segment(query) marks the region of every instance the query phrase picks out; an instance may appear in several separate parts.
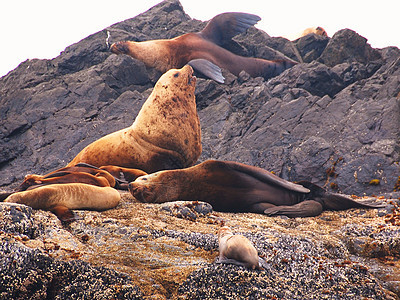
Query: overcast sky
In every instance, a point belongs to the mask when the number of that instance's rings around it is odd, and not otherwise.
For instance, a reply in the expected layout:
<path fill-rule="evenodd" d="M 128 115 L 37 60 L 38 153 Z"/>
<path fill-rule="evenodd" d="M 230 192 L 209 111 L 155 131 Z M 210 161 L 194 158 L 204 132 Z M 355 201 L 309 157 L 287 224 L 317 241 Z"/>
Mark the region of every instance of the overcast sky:
<path fill-rule="evenodd" d="M 133 17 L 145 11 L 160 2 L 160 0 L 113 0 L 109 1 L 75 0 L 64 1 L 46 0 L 15 0 L 2 2 L 0 9 L 0 36 L 3 41 L 0 50 L 0 76 L 3 76 L 27 59 L 40 58 L 50 59 L 56 57 L 68 46 L 84 38 L 113 24 Z M 400 33 L 399 0 L 385 0 L 377 1 L 353 0 L 317 1 L 281 0 L 277 1 L 253 0 L 238 1 L 232 0 L 180 0 L 186 13 L 193 18 L 205 21 L 222 12 L 237 11 L 253 13 L 258 15 L 263 19 L 255 26 L 273 36 L 281 36 L 290 37 L 310 26 L 322 26 L 331 37 L 336 31 L 345 28 L 350 28 L 367 38 L 369 43 L 376 48 L 382 48 L 388 46 L 395 46 L 400 47 Z"/>

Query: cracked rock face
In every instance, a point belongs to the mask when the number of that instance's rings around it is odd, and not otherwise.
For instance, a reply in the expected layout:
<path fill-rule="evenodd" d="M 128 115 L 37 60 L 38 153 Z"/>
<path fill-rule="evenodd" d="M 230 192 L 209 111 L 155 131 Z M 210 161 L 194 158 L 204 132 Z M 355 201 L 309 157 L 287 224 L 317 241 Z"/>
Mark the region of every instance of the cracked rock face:
<path fill-rule="evenodd" d="M 196 97 L 202 130 L 203 151 L 199 162 L 209 159 L 232 160 L 264 168 L 288 180 L 309 180 L 336 192 L 359 195 L 382 195 L 383 199 L 394 199 L 385 209 L 375 210 L 354 209 L 342 212 L 325 212 L 318 217 L 301 219 L 271 218 L 262 215 L 217 213 L 202 203 L 163 205 L 137 203 L 128 193 L 122 193 L 123 199 L 117 208 L 104 212 L 79 211 L 80 220 L 65 227 L 50 213 L 19 205 L 0 204 L 1 272 L 0 296 L 5 298 L 26 299 L 97 299 L 174 298 L 203 299 L 258 297 L 301 299 L 305 295 L 315 299 L 339 297 L 343 299 L 395 299 L 400 296 L 399 233 L 400 222 L 398 204 L 400 181 L 399 161 L 400 95 L 400 50 L 394 47 L 372 49 L 365 38 L 346 28 L 329 38 L 310 35 L 292 42 L 282 38 L 274 38 L 254 27 L 224 46 L 239 55 L 276 59 L 286 56 L 304 62 L 267 81 L 242 73 L 237 77 L 224 71 L 225 85 L 197 76 Z M 167 0 L 140 15 L 104 29 L 70 46 L 53 60 L 27 60 L 0 80 L 0 188 L 8 191 L 17 186 L 28 173 L 44 174 L 64 166 L 85 146 L 104 135 L 131 125 L 161 74 L 130 57 L 111 54 L 105 42 L 109 31 L 110 41 L 170 38 L 192 31 L 200 31 L 206 24 L 187 16 L 178 1 Z M 262 271 L 251 271 L 235 266 L 213 264 L 218 250 L 216 231 L 223 223 L 251 240 L 269 267 Z"/>

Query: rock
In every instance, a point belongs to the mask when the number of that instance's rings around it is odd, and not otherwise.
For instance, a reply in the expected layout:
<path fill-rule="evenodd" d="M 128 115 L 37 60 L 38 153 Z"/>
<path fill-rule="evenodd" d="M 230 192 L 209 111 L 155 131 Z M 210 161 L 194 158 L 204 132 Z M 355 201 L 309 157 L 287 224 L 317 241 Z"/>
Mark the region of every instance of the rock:
<path fill-rule="evenodd" d="M 322 53 L 329 42 L 329 38 L 324 36 L 313 34 L 309 34 L 293 42 L 295 45 L 303 59 L 303 62 L 308 63 L 319 58 Z"/>
<path fill-rule="evenodd" d="M 369 62 L 377 60 L 381 58 L 381 56 L 378 50 L 374 49 L 367 43 L 367 39 L 357 34 L 356 32 L 349 29 L 343 29 L 334 34 L 318 60 L 323 63 L 327 65 L 332 67 L 338 64 L 346 62 L 359 62 L 365 64 Z"/>
<path fill-rule="evenodd" d="M 191 206 L 186 203 L 164 210 L 160 205 L 136 203 L 126 192 L 118 208 L 103 212 L 76 211 L 82 219 L 64 227 L 53 214 L 19 205 L 0 204 L 1 271 L 0 298 L 112 298 L 119 299 L 147 297 L 161 298 L 192 297 L 273 297 L 300 298 L 306 293 L 312 298 L 329 298 L 333 290 L 342 298 L 368 298 L 389 299 L 398 297 L 399 267 L 398 260 L 400 215 L 397 202 L 400 187 L 399 146 L 400 110 L 400 50 L 395 47 L 373 50 L 363 37 L 348 29 L 339 31 L 331 38 L 309 35 L 293 42 L 272 37 L 254 27 L 224 46 L 234 53 L 271 59 L 287 57 L 304 62 L 267 81 L 262 78 L 251 78 L 244 72 L 237 77 L 224 70 L 225 84 L 219 84 L 198 74 L 196 96 L 202 131 L 203 150 L 199 162 L 209 159 L 232 160 L 264 168 L 288 180 L 310 180 L 336 192 L 359 195 L 381 195 L 384 199 L 394 198 L 386 208 L 378 210 L 351 210 L 340 212 L 325 212 L 319 217 L 302 219 L 274 218 L 252 214 L 231 214 L 215 212 L 206 204 Z M 167 0 L 138 16 L 108 27 L 72 45 L 52 60 L 27 60 L 0 80 L 0 188 L 9 191 L 16 187 L 27 173 L 44 174 L 64 166 L 86 145 L 109 133 L 131 125 L 158 78 L 160 73 L 129 57 L 110 54 L 106 44 L 107 32 L 111 42 L 128 39 L 143 40 L 174 37 L 190 31 L 200 31 L 206 24 L 187 16 L 178 0 Z M 253 241 L 271 268 L 254 272 L 234 266 L 218 266 L 213 264 L 218 246 L 216 232 L 220 224 L 227 224 Z M 240 277 L 244 288 L 240 290 L 235 287 Z M 312 278 L 318 284 L 308 285 Z"/>
<path fill-rule="evenodd" d="M 162 209 L 168 211 L 174 216 L 181 218 L 185 218 L 191 220 L 196 220 L 197 218 L 206 216 L 212 212 L 212 207 L 210 204 L 203 202 L 195 201 L 189 202 L 191 201 L 175 201 L 173 202 L 168 202 L 161 205 Z"/>

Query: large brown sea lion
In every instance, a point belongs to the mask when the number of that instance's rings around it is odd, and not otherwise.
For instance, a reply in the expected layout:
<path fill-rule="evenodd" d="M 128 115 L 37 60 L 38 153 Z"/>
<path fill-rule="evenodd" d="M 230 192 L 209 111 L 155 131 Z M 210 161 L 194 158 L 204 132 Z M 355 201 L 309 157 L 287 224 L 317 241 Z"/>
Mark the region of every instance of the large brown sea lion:
<path fill-rule="evenodd" d="M 223 226 L 218 230 L 219 252 L 219 256 L 216 261 L 218 263 L 233 264 L 246 267 L 252 269 L 261 269 L 260 264 L 260 259 L 257 251 L 253 244 L 245 237 L 241 235 L 233 235 L 231 229 L 227 226 Z"/>
<path fill-rule="evenodd" d="M 123 41 L 112 44 L 110 49 L 113 53 L 120 54 L 126 54 L 134 58 L 142 61 L 147 66 L 155 68 L 162 72 L 164 72 L 172 68 L 180 68 L 186 64 L 192 65 L 194 69 L 219 82 L 224 82 L 215 70 L 210 71 L 210 67 L 203 60 L 209 61 L 216 65 L 229 71 L 237 76 L 243 70 L 253 77 L 263 77 L 267 79 L 275 76 L 298 63 L 290 59 L 274 60 L 274 61 L 257 58 L 239 56 L 221 47 L 225 42 L 234 36 L 245 31 L 259 21 L 260 17 L 252 14 L 242 13 L 223 13 L 210 20 L 206 26 L 201 32 L 185 34 L 172 39 L 153 40 L 140 42 L 128 41 Z M 201 58 L 203 61 L 196 61 Z"/>
<path fill-rule="evenodd" d="M 116 207 L 120 200 L 120 193 L 112 187 L 101 187 L 80 183 L 70 183 L 68 184 L 54 184 L 38 187 L 34 189 L 26 191 L 13 193 L 4 200 L 4 202 L 13 203 L 24 204 L 36 209 L 48 210 L 56 214 L 59 219 L 63 221 L 71 221 L 75 219 L 72 209 L 81 209 L 102 211 Z"/>
<path fill-rule="evenodd" d="M 160 170 L 182 168 L 194 165 L 201 153 L 201 132 L 199 118 L 197 112 L 194 91 L 197 78 L 193 76 L 193 69 L 187 65 L 180 69 L 172 69 L 162 75 L 131 126 L 105 136 L 90 144 L 81 151 L 67 166 L 73 166 L 79 163 L 87 163 L 98 167 L 109 165 L 139 169 L 149 173 Z"/>
<path fill-rule="evenodd" d="M 358 202 L 346 196 L 328 192 L 316 185 L 306 181 L 296 184 L 285 180 L 263 169 L 235 162 L 209 160 L 189 168 L 178 170 L 162 171 L 140 177 L 133 182 L 129 184 L 129 190 L 134 197 L 141 202 L 158 203 L 179 200 L 200 200 L 210 203 L 215 210 L 226 212 L 244 212 L 263 213 L 269 215 L 285 215 L 291 217 L 303 217 L 319 215 L 325 209 L 342 210 L 355 207 L 375 208 L 383 206 L 369 201 Z"/>

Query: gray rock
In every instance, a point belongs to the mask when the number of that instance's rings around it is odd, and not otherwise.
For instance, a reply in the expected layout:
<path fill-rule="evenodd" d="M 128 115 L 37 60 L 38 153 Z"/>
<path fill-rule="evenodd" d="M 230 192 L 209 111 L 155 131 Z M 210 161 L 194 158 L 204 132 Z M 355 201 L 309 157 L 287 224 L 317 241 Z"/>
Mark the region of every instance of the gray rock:
<path fill-rule="evenodd" d="M 394 204 L 378 212 L 370 228 L 364 224 L 372 220 L 373 211 L 324 212 L 320 217 L 303 219 L 271 218 L 249 214 L 216 214 L 203 207 L 185 208 L 184 212 L 189 218 L 182 219 L 153 205 L 123 203 L 121 207 L 103 213 L 79 212 L 83 220 L 63 228 L 52 214 L 14 205 L 2 204 L 0 211 L 1 259 L 0 298 L 98 299 L 103 298 L 130 299 L 143 297 L 135 285 L 140 284 L 163 295 L 180 295 L 188 298 L 217 297 L 276 297 L 297 299 L 306 294 L 313 298 L 334 298 L 337 292 L 342 299 L 367 298 L 385 299 L 385 288 L 398 293 L 398 279 L 390 277 L 397 269 L 389 264 L 372 267 L 380 255 L 394 256 L 399 252 L 398 213 Z M 232 160 L 265 168 L 286 179 L 293 181 L 307 179 L 331 189 L 349 194 L 383 195 L 398 199 L 400 146 L 400 50 L 394 47 L 373 50 L 363 37 L 348 29 L 340 31 L 330 39 L 311 35 L 292 42 L 282 38 L 274 38 L 254 27 L 225 46 L 234 53 L 271 59 L 287 57 L 304 62 L 267 81 L 242 73 L 237 77 L 224 70 L 225 85 L 198 76 L 196 96 L 202 129 L 203 152 L 199 161 L 210 159 Z M 131 125 L 160 74 L 129 57 L 110 54 L 106 44 L 107 32 L 111 33 L 110 42 L 127 39 L 140 40 L 174 37 L 190 31 L 200 31 L 206 24 L 190 18 L 177 0 L 167 0 L 138 16 L 108 27 L 69 47 L 53 60 L 27 60 L 0 80 L 0 188 L 10 190 L 17 186 L 28 173 L 43 174 L 64 166 L 85 146 L 104 135 Z M 212 261 L 217 248 L 216 227 L 227 221 L 234 226 L 256 228 L 242 232 L 255 243 L 261 254 L 271 267 L 259 273 L 232 266 L 203 265 Z M 138 272 L 148 272 L 137 280 L 122 273 L 126 269 L 133 276 Z M 395 224 L 385 224 L 388 213 Z M 94 267 L 98 260 L 109 267 Z M 175 279 L 184 272 L 192 276 Z M 357 262 L 346 262 L 352 254 Z M 335 230 L 330 227 L 344 220 Z M 381 287 L 378 277 L 385 282 Z M 362 265 L 372 266 L 370 271 Z"/>

